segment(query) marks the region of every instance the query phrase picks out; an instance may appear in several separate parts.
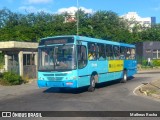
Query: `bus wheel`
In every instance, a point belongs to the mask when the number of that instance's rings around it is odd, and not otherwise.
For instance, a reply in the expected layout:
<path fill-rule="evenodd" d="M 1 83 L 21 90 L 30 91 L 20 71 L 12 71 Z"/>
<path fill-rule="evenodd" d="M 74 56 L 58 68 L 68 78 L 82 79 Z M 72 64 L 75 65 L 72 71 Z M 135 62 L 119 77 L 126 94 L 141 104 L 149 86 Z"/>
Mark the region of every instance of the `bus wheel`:
<path fill-rule="evenodd" d="M 93 92 L 95 89 L 95 79 L 93 75 L 92 75 L 90 79 L 90 85 L 88 89 L 89 92 Z"/>
<path fill-rule="evenodd" d="M 126 83 L 127 81 L 127 71 L 125 69 L 123 72 L 123 76 L 121 80 L 121 83 Z"/>

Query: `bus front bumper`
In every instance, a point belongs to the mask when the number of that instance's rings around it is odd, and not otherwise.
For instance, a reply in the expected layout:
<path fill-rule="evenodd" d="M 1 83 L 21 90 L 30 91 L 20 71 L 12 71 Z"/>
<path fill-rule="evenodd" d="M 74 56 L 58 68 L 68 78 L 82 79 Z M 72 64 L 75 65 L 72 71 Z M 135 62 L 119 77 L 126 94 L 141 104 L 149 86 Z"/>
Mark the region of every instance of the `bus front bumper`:
<path fill-rule="evenodd" d="M 37 80 L 38 87 L 41 87 L 39 88 L 44 87 L 64 87 L 73 88 L 77 88 L 77 81 L 75 80 L 59 81 L 49 81 L 41 80 Z"/>

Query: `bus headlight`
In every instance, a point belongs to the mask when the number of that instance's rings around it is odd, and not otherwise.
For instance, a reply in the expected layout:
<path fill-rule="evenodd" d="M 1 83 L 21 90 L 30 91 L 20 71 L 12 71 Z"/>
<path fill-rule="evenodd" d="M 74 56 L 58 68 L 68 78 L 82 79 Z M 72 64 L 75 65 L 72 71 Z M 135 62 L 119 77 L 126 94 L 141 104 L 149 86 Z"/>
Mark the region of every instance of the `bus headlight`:
<path fill-rule="evenodd" d="M 76 76 L 72 76 L 71 75 L 70 80 L 76 80 L 78 78 Z"/>
<path fill-rule="evenodd" d="M 44 80 L 44 78 L 40 77 L 39 80 Z"/>

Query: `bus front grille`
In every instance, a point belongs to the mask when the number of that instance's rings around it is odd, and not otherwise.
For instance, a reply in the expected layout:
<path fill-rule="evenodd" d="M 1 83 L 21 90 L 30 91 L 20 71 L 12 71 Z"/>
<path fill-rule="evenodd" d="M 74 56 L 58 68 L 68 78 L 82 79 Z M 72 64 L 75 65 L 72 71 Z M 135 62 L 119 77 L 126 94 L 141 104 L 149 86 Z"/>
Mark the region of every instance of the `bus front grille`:
<path fill-rule="evenodd" d="M 48 80 L 55 81 L 59 81 L 63 80 L 63 77 L 47 77 Z"/>

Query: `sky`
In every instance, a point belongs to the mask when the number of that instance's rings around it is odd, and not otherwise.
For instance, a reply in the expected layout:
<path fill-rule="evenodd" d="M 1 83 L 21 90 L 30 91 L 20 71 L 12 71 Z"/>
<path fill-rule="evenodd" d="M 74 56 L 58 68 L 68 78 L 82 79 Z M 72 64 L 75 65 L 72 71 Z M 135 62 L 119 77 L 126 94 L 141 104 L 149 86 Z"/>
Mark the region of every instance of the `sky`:
<path fill-rule="evenodd" d="M 128 13 L 129 12 L 137 12 L 140 17 L 156 17 L 157 24 L 158 23 L 160 23 L 160 0 L 78 0 L 79 7 L 87 13 L 91 13 L 95 12 L 99 10 L 105 10 L 110 11 L 110 10 L 116 13 L 120 16 Z M 77 7 L 77 0 L 0 0 L 0 9 L 7 8 L 14 12 L 23 13 L 36 12 L 43 11 L 51 13 L 61 13 L 65 11 L 69 11 L 72 12 L 76 11 Z"/>

